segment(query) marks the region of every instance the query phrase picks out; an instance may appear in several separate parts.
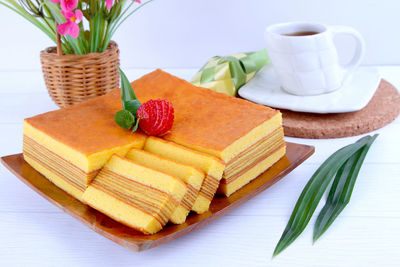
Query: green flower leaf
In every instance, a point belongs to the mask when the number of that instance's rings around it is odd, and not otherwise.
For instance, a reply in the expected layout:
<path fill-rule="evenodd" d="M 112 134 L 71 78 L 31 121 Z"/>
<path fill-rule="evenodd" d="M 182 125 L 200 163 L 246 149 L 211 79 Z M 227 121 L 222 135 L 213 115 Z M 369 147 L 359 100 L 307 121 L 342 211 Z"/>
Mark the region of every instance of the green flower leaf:
<path fill-rule="evenodd" d="M 135 117 L 134 116 L 130 111 L 126 110 L 120 110 L 115 114 L 115 118 L 114 118 L 116 123 L 123 128 L 127 129 L 128 131 L 132 127 L 135 121 Z"/>

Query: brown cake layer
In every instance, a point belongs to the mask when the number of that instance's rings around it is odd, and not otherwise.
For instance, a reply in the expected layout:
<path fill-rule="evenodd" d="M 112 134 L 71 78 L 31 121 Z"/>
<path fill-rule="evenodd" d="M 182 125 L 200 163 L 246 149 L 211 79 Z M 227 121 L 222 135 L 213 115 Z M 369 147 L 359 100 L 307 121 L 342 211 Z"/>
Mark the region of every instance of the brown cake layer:
<path fill-rule="evenodd" d="M 128 205 L 140 210 L 150 215 L 162 225 L 165 225 L 168 221 L 171 213 L 179 204 L 179 202 L 175 200 L 168 194 L 152 187 L 139 183 L 120 175 L 105 167 L 91 184 L 95 188 L 104 192 L 112 196 Z M 160 209 L 160 206 L 165 202 L 170 203 L 165 207 Z M 133 191 L 136 197 L 131 197 Z M 173 200 L 168 202 L 168 199 Z"/>
<path fill-rule="evenodd" d="M 190 211 L 196 199 L 198 194 L 199 194 L 199 190 L 196 190 L 192 185 L 188 184 L 187 183 L 188 189 L 186 193 L 181 202 L 181 205 L 186 209 L 189 211 Z"/>
<path fill-rule="evenodd" d="M 246 165 L 246 167 L 235 173 L 235 174 L 221 180 L 221 183 L 227 184 L 230 183 L 244 175 L 252 168 L 260 162 L 266 159 L 267 158 L 276 151 L 285 146 L 285 144 L 284 140 L 282 140 L 278 142 L 271 145 L 263 151 L 265 153 L 261 153 L 259 157 L 258 157 L 250 164 Z"/>
<path fill-rule="evenodd" d="M 275 130 L 255 143 L 239 154 L 228 163 L 224 171 L 223 178 L 228 178 L 238 172 L 242 169 L 256 161 L 258 157 L 267 152 L 268 149 L 274 144 L 283 140 L 284 135 L 283 134 L 283 129 L 281 126 Z"/>
<path fill-rule="evenodd" d="M 211 201 L 213 198 L 219 185 L 219 183 L 220 181 L 210 175 L 206 175 L 201 188 L 199 192 L 199 194 L 203 196 L 207 199 Z"/>

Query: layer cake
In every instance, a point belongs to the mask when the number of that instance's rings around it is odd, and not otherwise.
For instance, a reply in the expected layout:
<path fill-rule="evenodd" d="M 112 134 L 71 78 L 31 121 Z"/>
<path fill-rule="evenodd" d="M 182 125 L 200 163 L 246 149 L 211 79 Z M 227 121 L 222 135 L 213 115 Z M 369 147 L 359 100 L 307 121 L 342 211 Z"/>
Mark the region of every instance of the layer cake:
<path fill-rule="evenodd" d="M 148 152 L 143 150 L 133 149 L 127 153 L 125 157 L 138 163 L 154 169 L 177 177 L 186 183 L 188 189 L 180 204 L 170 217 L 170 221 L 177 224 L 183 223 L 192 208 L 195 201 L 198 195 L 205 176 L 203 172 L 199 169 L 189 165 L 180 163 Z"/>
<path fill-rule="evenodd" d="M 154 137 L 148 137 L 145 144 L 144 149 L 145 150 L 157 155 L 182 163 L 197 167 L 205 173 L 206 175 L 202 184 L 201 188 L 192 208 L 196 213 L 203 213 L 208 210 L 210 204 L 218 188 L 225 166 L 222 161 L 214 156 L 185 147 L 172 142 L 166 141 L 162 139 Z"/>
<path fill-rule="evenodd" d="M 168 74 L 159 69 L 135 81 L 132 85 L 137 95 L 142 102 L 151 99 L 166 99 L 173 104 L 175 111 L 175 122 L 170 132 L 162 138 L 191 149 L 212 155 L 223 161 L 226 167 L 221 184 L 220 192 L 228 196 L 246 184 L 270 167 L 285 154 L 285 143 L 283 139 L 282 117 L 280 112 L 271 108 L 255 104 L 248 101 L 212 91 L 208 89 L 197 87 L 183 80 Z"/>
<path fill-rule="evenodd" d="M 280 112 L 274 109 L 256 104 L 245 100 L 233 97 L 204 88 L 198 87 L 188 82 L 160 70 L 156 70 L 133 82 L 132 85 L 139 99 L 142 103 L 150 99 L 166 99 L 172 103 L 175 111 L 175 119 L 171 131 L 162 138 L 193 149 L 213 155 L 227 163 L 238 154 L 279 127 L 282 122 L 282 117 Z"/>
<path fill-rule="evenodd" d="M 121 101 L 110 101 L 110 96 L 102 96 L 86 102 L 36 116 L 24 120 L 23 127 L 24 132 L 23 141 L 23 153 L 26 161 L 55 184 L 76 198 L 81 199 L 82 193 L 90 182 L 97 174 L 101 168 L 114 153 L 124 155 L 132 148 L 142 148 L 147 137 L 139 132 L 132 133 L 116 125 L 114 121 L 114 115 L 122 106 Z"/>
<path fill-rule="evenodd" d="M 286 153 L 286 148 L 284 140 L 283 127 L 280 126 L 268 135 L 259 140 L 237 155 L 227 163 L 220 185 L 218 192 L 223 194 L 229 196 L 258 176 L 261 173 L 270 167 Z"/>
<path fill-rule="evenodd" d="M 123 161 L 138 165 L 157 173 L 158 179 L 164 175 L 177 179 L 187 188 L 189 183 L 177 178 L 178 174 L 170 172 L 173 168 L 157 165 L 141 158 L 141 164 L 115 155 L 110 162 L 119 162 L 114 169 L 115 173 L 110 174 L 110 167 L 105 167 L 103 172 L 99 172 L 113 154 L 124 156 L 132 149 L 143 149 L 155 155 L 200 169 L 205 175 L 196 199 L 191 208 L 198 213 L 206 212 L 218 187 L 220 192 L 226 195 L 230 195 L 242 187 L 267 169 L 285 154 L 285 143 L 283 139 L 282 117 L 279 111 L 193 85 L 160 70 L 156 70 L 135 81 L 132 85 L 141 103 L 151 99 L 165 99 L 171 102 L 175 110 L 175 119 L 172 130 L 161 138 L 148 137 L 139 131 L 132 133 L 118 126 L 114 121 L 114 114 L 122 108 L 120 90 L 115 90 L 103 96 L 80 104 L 43 114 L 24 120 L 24 141 L 23 150 L 26 161 L 59 187 L 81 200 L 84 190 L 86 201 L 100 210 L 127 224 L 133 225 L 134 216 L 111 212 L 113 206 L 102 200 L 107 199 L 127 210 L 131 208 L 126 202 L 137 195 L 130 193 L 138 183 L 133 173 L 120 174 Z M 130 178 L 127 188 L 115 186 L 115 190 L 123 192 L 128 199 L 124 202 L 119 201 L 109 193 L 95 188 L 97 184 L 126 180 L 126 176 Z M 170 219 L 181 202 L 172 196 L 175 207 L 157 223 L 149 220 L 156 215 L 148 217 L 147 224 L 143 231 L 150 233 L 158 229 Z M 173 207 L 164 195 L 154 193 L 154 202 L 158 196 L 163 196 L 163 204 L 157 203 L 158 207 Z M 154 187 L 165 194 L 170 193 Z M 89 196 L 93 196 L 92 203 Z"/>
<path fill-rule="evenodd" d="M 168 221 L 174 210 L 178 207 L 184 196 L 187 190 L 187 186 L 178 178 L 145 166 L 115 154 L 102 169 L 83 194 L 82 200 L 87 204 L 116 220 L 128 226 L 136 229 L 146 234 L 152 234 L 158 232 Z"/>

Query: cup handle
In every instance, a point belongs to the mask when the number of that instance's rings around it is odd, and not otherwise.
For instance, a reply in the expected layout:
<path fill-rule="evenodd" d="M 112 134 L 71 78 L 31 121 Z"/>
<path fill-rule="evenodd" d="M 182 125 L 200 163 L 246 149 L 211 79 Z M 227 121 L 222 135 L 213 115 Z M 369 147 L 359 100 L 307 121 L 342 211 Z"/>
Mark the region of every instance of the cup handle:
<path fill-rule="evenodd" d="M 365 52 L 365 42 L 362 36 L 359 32 L 352 28 L 347 26 L 331 26 L 330 29 L 333 33 L 333 37 L 335 37 L 335 35 L 348 35 L 353 37 L 356 42 L 356 47 L 354 55 L 350 62 L 344 65 L 343 67 L 345 74 L 344 72 L 343 82 L 347 80 L 347 79 L 354 70 L 357 69 L 361 62 L 364 56 Z"/>

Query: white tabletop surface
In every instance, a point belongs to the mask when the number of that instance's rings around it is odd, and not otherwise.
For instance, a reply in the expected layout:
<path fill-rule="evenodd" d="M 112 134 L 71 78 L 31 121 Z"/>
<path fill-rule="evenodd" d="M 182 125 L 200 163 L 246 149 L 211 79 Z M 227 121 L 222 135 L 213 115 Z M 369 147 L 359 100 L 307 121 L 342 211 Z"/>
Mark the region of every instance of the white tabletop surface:
<path fill-rule="evenodd" d="M 272 252 L 282 233 L 301 190 L 313 173 L 328 156 L 341 147 L 354 141 L 360 137 L 323 140 L 286 138 L 287 141 L 315 145 L 316 153 L 277 184 L 223 217 L 198 230 L 162 246 L 139 253 L 128 250 L 101 236 L 48 202 L 21 182 L 1 165 L 0 170 L 0 266 L 400 266 L 400 162 L 399 151 L 400 118 L 387 126 L 376 131 L 380 135 L 372 147 L 360 172 L 350 203 L 331 227 L 316 243 L 312 246 L 312 228 L 315 217 L 301 236 L 286 250 L 276 258 L 271 259 Z M 22 152 L 22 119 L 57 108 L 48 97 L 40 72 L 0 72 L 0 156 Z M 388 66 L 379 68 L 383 77 L 400 89 L 400 67 Z M 196 70 L 169 69 L 171 73 L 186 79 L 190 79 Z M 126 73 L 131 81 L 151 70 L 130 70 Z"/>

